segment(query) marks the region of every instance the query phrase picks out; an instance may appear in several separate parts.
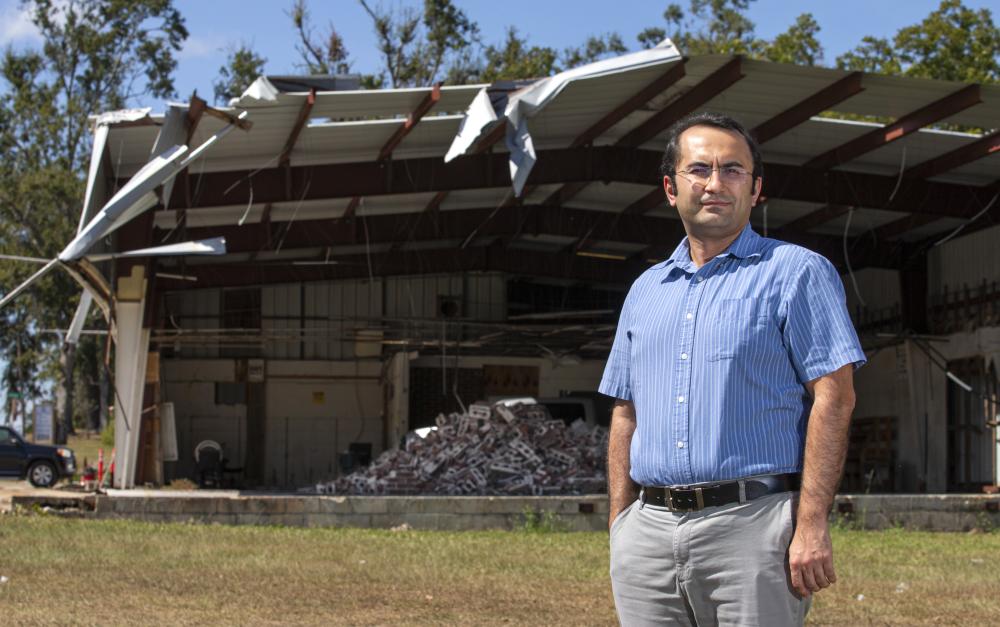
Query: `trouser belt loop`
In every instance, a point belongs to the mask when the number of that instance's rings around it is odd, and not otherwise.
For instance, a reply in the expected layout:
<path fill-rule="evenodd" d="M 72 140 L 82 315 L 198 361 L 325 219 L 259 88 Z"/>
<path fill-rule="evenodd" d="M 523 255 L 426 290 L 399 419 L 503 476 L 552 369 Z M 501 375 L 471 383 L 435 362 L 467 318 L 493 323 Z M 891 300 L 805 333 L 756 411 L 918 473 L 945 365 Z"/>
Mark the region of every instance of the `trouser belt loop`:
<path fill-rule="evenodd" d="M 746 483 L 744 479 L 738 480 L 739 490 L 739 503 L 743 504 L 747 502 L 746 489 Z"/>
<path fill-rule="evenodd" d="M 642 510 L 645 504 L 645 489 L 643 486 L 640 490 L 639 497 L 639 509 Z"/>

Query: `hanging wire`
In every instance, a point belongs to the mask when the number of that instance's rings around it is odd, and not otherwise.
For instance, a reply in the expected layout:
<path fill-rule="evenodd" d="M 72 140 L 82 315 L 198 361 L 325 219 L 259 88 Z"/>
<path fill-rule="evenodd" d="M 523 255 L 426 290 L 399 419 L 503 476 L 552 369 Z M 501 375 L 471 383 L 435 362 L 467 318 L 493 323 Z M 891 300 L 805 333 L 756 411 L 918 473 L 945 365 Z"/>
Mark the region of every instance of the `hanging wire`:
<path fill-rule="evenodd" d="M 284 232 L 281 237 L 276 248 L 276 252 L 280 252 L 286 237 L 292 226 L 296 218 L 298 212 L 310 188 L 312 176 L 310 170 L 310 175 L 307 179 L 302 192 L 290 218 L 285 227 Z"/>
<path fill-rule="evenodd" d="M 866 303 L 861 294 L 850 261 L 848 247 L 848 236 L 854 210 L 854 208 L 850 206 L 845 226 L 842 241 L 844 259 L 849 273 L 854 291 L 860 303 L 863 307 L 867 307 Z"/>
<path fill-rule="evenodd" d="M 254 194 L 252 180 L 249 183 L 249 198 L 247 206 L 244 213 L 241 217 L 238 222 L 238 226 L 243 226 L 253 206 L 253 200 Z"/>
<path fill-rule="evenodd" d="M 900 166 L 896 183 L 885 205 L 887 208 L 892 202 L 901 185 L 904 176 L 906 160 L 906 146 L 903 146 Z"/>
<path fill-rule="evenodd" d="M 946 236 L 933 244 L 932 247 L 938 246 L 948 241 L 959 234 L 967 226 L 985 214 L 993 205 L 997 200 L 1000 195 L 999 191 L 983 209 L 959 226 Z"/>

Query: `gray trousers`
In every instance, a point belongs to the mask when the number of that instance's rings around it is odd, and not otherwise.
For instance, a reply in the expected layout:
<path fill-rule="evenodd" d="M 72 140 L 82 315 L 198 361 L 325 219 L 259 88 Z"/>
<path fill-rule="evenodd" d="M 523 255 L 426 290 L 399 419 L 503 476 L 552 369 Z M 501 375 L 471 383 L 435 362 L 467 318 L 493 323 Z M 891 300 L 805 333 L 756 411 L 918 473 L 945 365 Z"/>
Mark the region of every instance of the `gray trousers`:
<path fill-rule="evenodd" d="M 613 521 L 610 532 L 612 589 L 620 622 L 627 627 L 643 625 L 762 625 L 767 626 L 802 625 L 809 606 L 809 599 L 801 599 L 791 588 L 787 553 L 792 536 L 797 493 L 786 492 L 762 497 L 746 503 L 707 508 L 697 512 L 675 513 L 663 507 L 634 502 Z"/>

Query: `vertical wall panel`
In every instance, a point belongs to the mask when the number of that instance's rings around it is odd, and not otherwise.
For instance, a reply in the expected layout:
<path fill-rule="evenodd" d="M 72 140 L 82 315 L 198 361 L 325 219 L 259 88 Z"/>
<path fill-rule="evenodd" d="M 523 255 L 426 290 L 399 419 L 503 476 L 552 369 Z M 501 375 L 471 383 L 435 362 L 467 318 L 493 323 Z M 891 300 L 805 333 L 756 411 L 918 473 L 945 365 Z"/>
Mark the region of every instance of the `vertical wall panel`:
<path fill-rule="evenodd" d="M 898 271 L 894 270 L 875 268 L 866 268 L 853 273 L 859 289 L 868 311 L 884 310 L 899 306 L 901 299 L 901 292 L 899 275 Z M 841 277 L 844 283 L 847 304 L 849 312 L 854 316 L 860 303 L 849 275 L 845 274 Z"/>
<path fill-rule="evenodd" d="M 294 284 L 268 286 L 262 287 L 261 301 L 262 329 L 265 335 L 281 335 L 282 339 L 270 339 L 266 342 L 265 355 L 271 359 L 300 359 L 300 343 L 297 339 L 300 333 L 301 297 L 301 284 Z"/>
<path fill-rule="evenodd" d="M 929 252 L 928 267 L 930 278 L 930 294 L 940 294 L 946 285 L 950 293 L 962 289 L 965 284 L 971 289 L 979 287 L 983 281 L 990 283 L 1000 280 L 1000 248 L 997 244 L 1000 239 L 1000 226 L 995 226 L 964 236 L 959 236 L 942 245 L 931 248 Z"/>

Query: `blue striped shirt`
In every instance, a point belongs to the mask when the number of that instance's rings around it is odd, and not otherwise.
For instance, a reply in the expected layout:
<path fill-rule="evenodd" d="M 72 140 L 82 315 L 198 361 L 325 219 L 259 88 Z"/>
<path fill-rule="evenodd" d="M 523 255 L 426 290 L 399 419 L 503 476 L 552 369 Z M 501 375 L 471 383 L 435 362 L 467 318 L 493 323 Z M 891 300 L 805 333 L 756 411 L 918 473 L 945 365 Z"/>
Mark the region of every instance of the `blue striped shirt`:
<path fill-rule="evenodd" d="M 806 427 L 812 400 L 803 384 L 852 363 L 859 368 L 866 360 L 846 309 L 843 285 L 833 265 L 822 256 L 798 246 L 759 236 L 748 225 L 728 249 L 698 269 L 691 260 L 686 237 L 667 260 L 648 269 L 633 284 L 624 303 L 611 353 L 598 391 L 634 403 L 637 422 L 630 449 L 631 478 L 641 485 L 684 485 L 764 474 L 801 471 Z"/>

